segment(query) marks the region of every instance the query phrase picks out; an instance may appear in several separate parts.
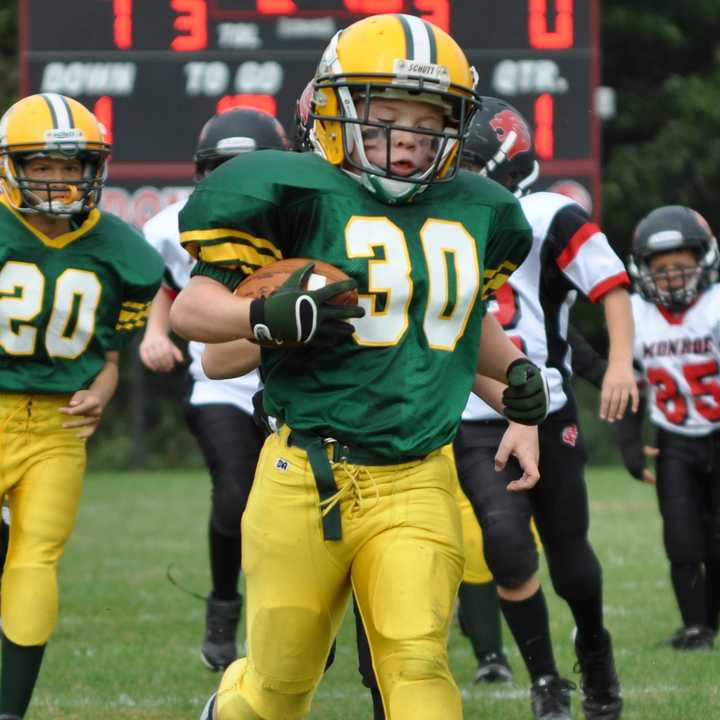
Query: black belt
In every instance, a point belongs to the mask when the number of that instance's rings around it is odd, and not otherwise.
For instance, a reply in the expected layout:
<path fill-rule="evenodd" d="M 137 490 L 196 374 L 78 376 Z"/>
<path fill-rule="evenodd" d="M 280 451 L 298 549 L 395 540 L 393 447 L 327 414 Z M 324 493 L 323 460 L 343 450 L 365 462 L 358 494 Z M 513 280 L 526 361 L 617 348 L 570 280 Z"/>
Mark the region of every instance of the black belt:
<path fill-rule="evenodd" d="M 345 462 L 355 465 L 396 465 L 417 460 L 420 458 L 403 456 L 391 458 L 383 457 L 357 446 L 349 446 L 331 438 L 323 438 L 317 435 L 301 431 L 291 430 L 287 439 L 288 446 L 295 446 L 306 451 L 316 483 L 321 503 L 332 497 L 338 490 L 330 463 Z M 324 540 L 340 540 L 342 536 L 340 506 L 338 502 L 322 518 Z M 332 455 L 328 458 L 328 447 Z"/>

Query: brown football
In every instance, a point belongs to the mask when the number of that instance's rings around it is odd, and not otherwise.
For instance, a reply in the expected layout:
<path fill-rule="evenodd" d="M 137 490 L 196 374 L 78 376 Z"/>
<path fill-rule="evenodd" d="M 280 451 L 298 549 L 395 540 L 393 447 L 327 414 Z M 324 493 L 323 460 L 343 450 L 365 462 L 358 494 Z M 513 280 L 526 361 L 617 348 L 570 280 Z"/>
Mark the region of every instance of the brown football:
<path fill-rule="evenodd" d="M 328 263 L 318 260 L 303 258 L 288 258 L 265 266 L 243 280 L 235 290 L 235 294 L 241 297 L 250 297 L 256 299 L 268 297 L 284 283 L 292 273 L 310 263 L 314 263 L 314 267 L 305 284 L 305 289 L 318 289 L 333 282 L 350 279 L 348 275 L 340 269 Z M 330 304 L 358 305 L 358 292 L 353 289 L 344 292 L 329 299 Z"/>

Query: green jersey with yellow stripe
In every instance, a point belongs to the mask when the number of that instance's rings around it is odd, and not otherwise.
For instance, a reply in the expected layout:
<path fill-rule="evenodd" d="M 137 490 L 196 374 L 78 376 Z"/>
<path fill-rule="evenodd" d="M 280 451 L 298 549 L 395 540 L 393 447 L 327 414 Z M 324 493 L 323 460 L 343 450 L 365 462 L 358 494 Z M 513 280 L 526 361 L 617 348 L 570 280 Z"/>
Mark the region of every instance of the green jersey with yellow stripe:
<path fill-rule="evenodd" d="M 4 201 L 0 201 L 0 391 L 47 394 L 71 393 L 88 386 L 105 364 L 105 352 L 120 349 L 137 330 L 144 326 L 150 303 L 159 286 L 164 267 L 162 260 L 138 232 L 116 217 L 95 209 L 68 233 L 52 239 L 38 231 Z"/>
<path fill-rule="evenodd" d="M 363 188 L 354 178 L 315 155 L 260 150 L 226 162 L 199 185 L 180 214 L 181 242 L 199 260 L 193 272 L 214 278 L 232 289 L 248 274 L 283 257 L 319 258 L 340 268 L 356 280 L 365 317 L 354 321 L 353 339 L 335 347 L 262 351 L 266 410 L 292 427 L 367 448 L 384 457 L 421 456 L 452 441 L 471 388 L 478 357 L 481 323 L 487 295 L 502 284 L 528 253 L 532 236 L 516 198 L 495 182 L 463 171 L 452 182 L 432 185 L 408 204 L 386 205 Z"/>

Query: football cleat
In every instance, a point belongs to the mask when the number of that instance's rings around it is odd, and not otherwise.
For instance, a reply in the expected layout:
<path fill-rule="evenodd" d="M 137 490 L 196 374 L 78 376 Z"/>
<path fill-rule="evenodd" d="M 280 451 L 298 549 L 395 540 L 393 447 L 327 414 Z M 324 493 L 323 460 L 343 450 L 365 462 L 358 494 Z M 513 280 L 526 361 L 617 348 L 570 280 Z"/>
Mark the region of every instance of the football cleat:
<path fill-rule="evenodd" d="M 571 692 L 576 689 L 575 684 L 565 679 L 555 675 L 544 675 L 533 682 L 530 692 L 531 696 L 531 707 L 534 720 L 571 720 Z"/>
<path fill-rule="evenodd" d="M 242 596 L 238 595 L 234 601 L 226 601 L 218 600 L 209 595 L 206 600 L 206 632 L 204 641 L 201 648 L 201 657 L 204 664 L 213 671 L 224 670 L 237 658 L 236 633 L 242 610 Z"/>
<path fill-rule="evenodd" d="M 507 658 L 504 653 L 498 652 L 488 652 L 479 659 L 478 667 L 474 679 L 475 683 L 484 683 L 511 682 L 513 677 L 512 671 Z"/>
<path fill-rule="evenodd" d="M 213 720 L 215 703 L 217 695 L 217 693 L 213 693 L 205 705 L 200 716 L 199 720 Z"/>
<path fill-rule="evenodd" d="M 581 672 L 581 688 L 584 694 L 583 707 L 586 720 L 618 720 L 621 715 L 623 704 L 619 681 L 616 673 L 610 634 L 604 630 L 603 644 L 598 649 L 590 650 L 583 649 L 579 634 L 575 639 L 575 647 L 577 659 L 575 672 Z"/>
<path fill-rule="evenodd" d="M 679 628 L 667 642 L 676 650 L 695 650 L 712 649 L 714 645 L 714 633 L 710 628 L 696 625 Z"/>

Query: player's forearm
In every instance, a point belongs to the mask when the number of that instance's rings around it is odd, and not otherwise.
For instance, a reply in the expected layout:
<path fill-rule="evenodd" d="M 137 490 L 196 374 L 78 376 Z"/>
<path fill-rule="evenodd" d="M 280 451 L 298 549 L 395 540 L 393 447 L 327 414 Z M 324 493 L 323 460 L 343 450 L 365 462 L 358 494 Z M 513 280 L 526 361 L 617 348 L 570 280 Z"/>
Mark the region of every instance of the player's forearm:
<path fill-rule="evenodd" d="M 92 394 L 98 397 L 102 407 L 105 407 L 114 394 L 117 388 L 119 380 L 119 353 L 116 351 L 106 352 L 105 364 L 102 369 L 95 378 L 88 389 Z"/>
<path fill-rule="evenodd" d="M 491 378 L 481 375 L 476 375 L 473 387 L 473 392 L 498 413 L 503 414 L 503 410 L 502 393 L 506 385 Z"/>
<path fill-rule="evenodd" d="M 170 310 L 173 300 L 165 287 L 161 286 L 153 299 L 148 316 L 146 325 L 145 336 L 158 334 L 166 336 L 170 335 Z"/>
<path fill-rule="evenodd" d="M 259 346 L 245 339 L 240 339 L 224 343 L 206 345 L 201 358 L 203 369 L 207 376 L 212 379 L 225 379 L 239 377 L 257 368 L 260 364 L 261 354 Z"/>
<path fill-rule="evenodd" d="M 607 326 L 609 341 L 608 364 L 612 366 L 623 365 L 630 368 L 633 360 L 634 325 L 630 298 L 628 292 L 623 288 L 618 287 L 607 293 L 601 300 L 603 307 Z"/>
<path fill-rule="evenodd" d="M 183 338 L 207 343 L 222 343 L 244 337 L 252 337 L 249 319 L 250 299 L 237 297 L 225 286 L 207 277 L 197 275 L 192 277 L 188 284 L 175 299 L 170 310 L 170 323 L 173 330 Z"/>
<path fill-rule="evenodd" d="M 525 357 L 521 351 L 513 344 L 496 319 L 492 314 L 486 313 L 482 322 L 482 331 L 479 356 L 476 370 L 477 374 L 496 380 L 503 384 L 507 382 L 507 368 L 514 360 Z"/>

